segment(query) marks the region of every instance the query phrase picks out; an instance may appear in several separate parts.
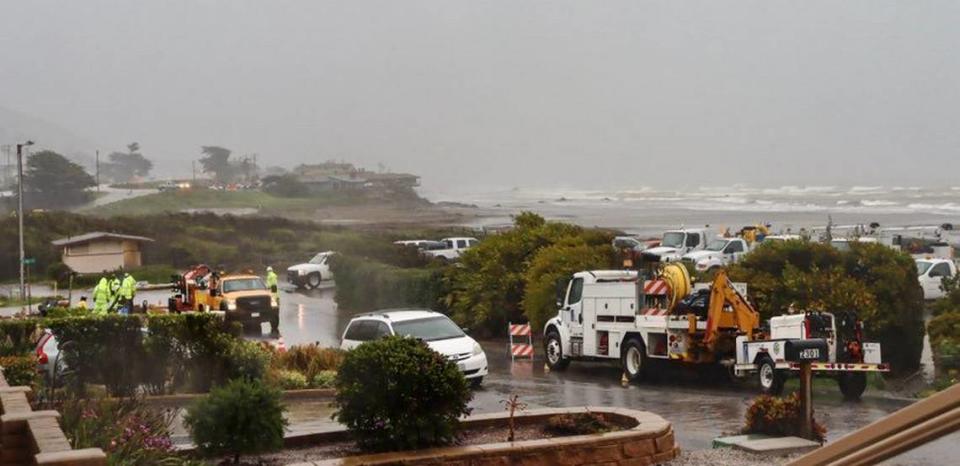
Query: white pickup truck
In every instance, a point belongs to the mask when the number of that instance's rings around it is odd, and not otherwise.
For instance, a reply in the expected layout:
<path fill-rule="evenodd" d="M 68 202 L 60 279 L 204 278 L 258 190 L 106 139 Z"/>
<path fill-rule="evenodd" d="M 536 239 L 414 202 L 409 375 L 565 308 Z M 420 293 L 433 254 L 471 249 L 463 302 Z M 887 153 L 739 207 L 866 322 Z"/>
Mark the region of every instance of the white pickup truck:
<path fill-rule="evenodd" d="M 923 290 L 923 296 L 925 300 L 932 300 L 944 297 L 946 293 L 942 285 L 943 278 L 952 278 L 956 277 L 958 271 L 957 266 L 952 260 L 939 258 L 923 259 L 916 259 L 916 262 L 919 282 Z"/>
<path fill-rule="evenodd" d="M 659 246 L 643 250 L 642 257 L 646 260 L 650 261 L 669 262 L 679 261 L 684 254 L 704 249 L 707 245 L 707 231 L 704 229 L 679 229 L 677 230 L 670 230 L 665 232 Z"/>
<path fill-rule="evenodd" d="M 328 281 L 334 278 L 329 266 L 329 259 L 335 253 L 331 251 L 325 252 L 320 252 L 307 262 L 291 266 L 287 270 L 287 281 L 295 286 L 299 289 L 306 288 L 316 288 L 320 286 L 323 281 Z"/>
<path fill-rule="evenodd" d="M 480 242 L 476 238 L 468 237 L 453 237 L 440 240 L 446 246 L 441 249 L 426 250 L 422 252 L 428 256 L 445 261 L 452 261 L 458 259 L 463 252 L 471 247 L 475 246 Z"/>
<path fill-rule="evenodd" d="M 688 253 L 682 256 L 683 261 L 692 264 L 697 272 L 704 272 L 727 266 L 737 262 L 746 254 L 751 250 L 748 244 L 743 238 L 718 238 L 711 241 L 705 249 Z"/>

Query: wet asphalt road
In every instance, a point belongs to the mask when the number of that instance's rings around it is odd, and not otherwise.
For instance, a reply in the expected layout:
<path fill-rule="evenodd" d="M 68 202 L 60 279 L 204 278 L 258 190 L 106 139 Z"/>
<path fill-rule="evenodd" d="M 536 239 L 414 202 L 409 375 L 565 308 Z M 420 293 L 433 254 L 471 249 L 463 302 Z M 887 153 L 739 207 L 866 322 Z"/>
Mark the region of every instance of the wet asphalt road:
<path fill-rule="evenodd" d="M 748 403 L 757 394 L 752 384 L 721 384 L 701 382 L 692 374 L 674 371 L 662 374 L 658 382 L 621 386 L 619 369 L 614 364 L 575 362 L 564 372 L 545 371 L 541 348 L 536 346 L 536 359 L 511 362 L 507 348 L 507 341 L 480 341 L 487 354 L 490 373 L 470 404 L 477 413 L 503 410 L 500 401 L 516 393 L 530 408 L 576 406 L 618 406 L 655 412 L 672 423 L 682 448 L 690 450 L 710 448 L 712 439 L 722 434 L 735 432 L 740 428 Z M 358 313 L 337 309 L 332 284 L 316 290 L 298 291 L 288 288 L 282 290 L 280 332 L 286 347 L 316 342 L 323 346 L 337 346 L 342 332 L 352 316 Z M 842 402 L 838 391 L 831 387 L 827 390 L 815 393 L 815 417 L 828 429 L 828 440 L 833 440 L 905 406 L 909 401 L 888 398 L 869 389 L 862 403 Z M 926 465 L 955 464 L 950 458 L 960 455 L 960 434 L 954 434 L 894 460 L 888 464 Z M 292 403 L 288 416 L 294 430 L 331 427 L 331 408 L 322 400 Z M 138 293 L 138 298 L 155 304 L 165 302 L 168 291 L 151 291 Z M 265 333 L 262 339 L 270 340 Z"/>

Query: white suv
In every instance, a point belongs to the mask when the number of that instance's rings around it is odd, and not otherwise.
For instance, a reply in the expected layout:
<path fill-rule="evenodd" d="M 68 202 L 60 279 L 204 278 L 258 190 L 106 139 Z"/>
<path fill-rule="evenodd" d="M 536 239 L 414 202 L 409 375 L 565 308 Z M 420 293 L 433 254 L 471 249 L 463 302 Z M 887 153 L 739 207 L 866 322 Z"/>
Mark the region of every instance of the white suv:
<path fill-rule="evenodd" d="M 386 310 L 375 313 L 361 315 L 352 319 L 343 333 L 340 349 L 350 350 L 365 342 L 392 335 L 408 336 L 422 340 L 433 350 L 455 362 L 466 378 L 476 387 L 480 385 L 484 376 L 488 373 L 487 359 L 484 351 L 480 345 L 445 315 L 430 310 Z"/>

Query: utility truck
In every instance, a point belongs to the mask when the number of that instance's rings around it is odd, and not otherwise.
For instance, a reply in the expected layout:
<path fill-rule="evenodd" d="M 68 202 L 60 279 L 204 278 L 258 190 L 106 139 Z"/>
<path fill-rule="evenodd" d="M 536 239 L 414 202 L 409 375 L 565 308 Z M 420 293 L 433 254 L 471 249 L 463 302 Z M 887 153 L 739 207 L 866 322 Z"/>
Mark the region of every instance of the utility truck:
<path fill-rule="evenodd" d="M 643 260 L 650 262 L 672 262 L 679 261 L 684 254 L 704 249 L 707 245 L 708 234 L 706 229 L 685 229 L 669 230 L 665 232 L 658 246 L 646 249 L 642 253 Z"/>
<path fill-rule="evenodd" d="M 576 273 L 558 295 L 559 313 L 544 325 L 544 341 L 547 364 L 553 370 L 563 370 L 573 360 L 618 360 L 627 380 L 638 381 L 653 373 L 651 362 L 725 367 L 737 378 L 756 374 L 762 392 L 779 395 L 786 377 L 801 367 L 787 354 L 807 348 L 806 357 L 816 352 L 815 373 L 836 377 L 846 398 L 859 398 L 865 388 L 865 373 L 888 371 L 888 366 L 881 364 L 879 343 L 863 343 L 862 327 L 852 312 L 836 318 L 830 314 L 813 312 L 771 318 L 768 332 L 761 330 L 759 315 L 744 296 L 744 285 L 733 285 L 723 269 L 718 270 L 706 296 L 701 295 L 700 305 L 682 305 L 692 288 L 684 266 L 669 263 L 655 280 L 642 280 L 635 271 L 587 271 Z"/>

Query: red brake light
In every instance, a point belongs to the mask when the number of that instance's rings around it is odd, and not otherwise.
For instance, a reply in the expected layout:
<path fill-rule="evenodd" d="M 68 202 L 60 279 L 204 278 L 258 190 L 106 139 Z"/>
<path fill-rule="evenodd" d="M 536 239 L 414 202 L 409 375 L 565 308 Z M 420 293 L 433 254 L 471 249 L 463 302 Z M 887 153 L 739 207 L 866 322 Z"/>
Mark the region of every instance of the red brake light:
<path fill-rule="evenodd" d="M 39 350 L 38 353 L 38 363 L 41 364 L 47 364 L 49 360 L 47 354 L 41 350 Z"/>

